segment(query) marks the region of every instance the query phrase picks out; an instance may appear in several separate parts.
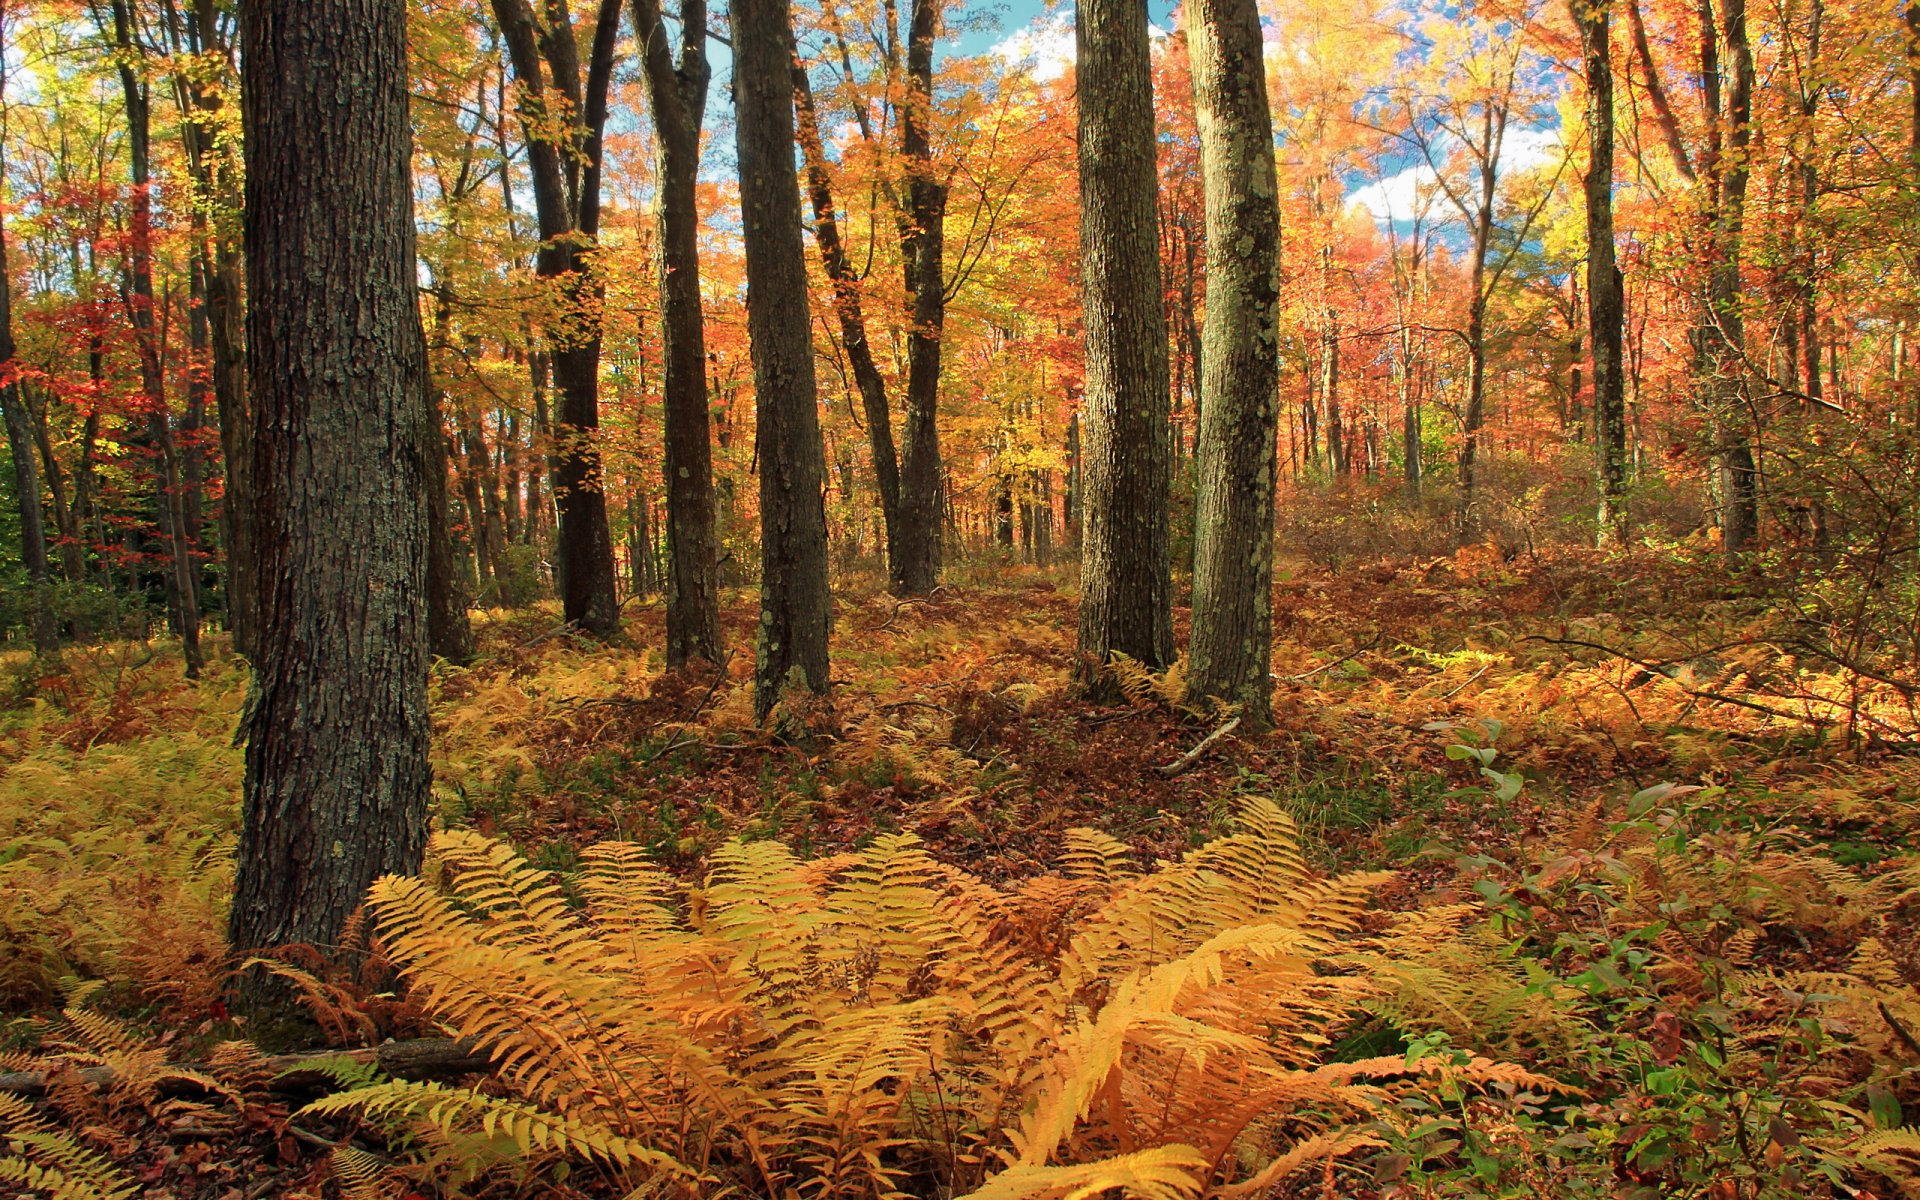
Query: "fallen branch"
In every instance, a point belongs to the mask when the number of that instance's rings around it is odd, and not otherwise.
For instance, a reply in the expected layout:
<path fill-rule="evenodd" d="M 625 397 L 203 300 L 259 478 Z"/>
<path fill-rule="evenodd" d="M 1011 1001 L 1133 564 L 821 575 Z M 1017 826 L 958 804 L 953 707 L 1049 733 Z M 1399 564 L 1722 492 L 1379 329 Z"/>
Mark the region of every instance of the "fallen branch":
<path fill-rule="evenodd" d="M 441 1079 L 493 1071 L 493 1061 L 469 1043 L 445 1038 L 430 1038 L 386 1043 L 376 1047 L 350 1050 L 322 1051 L 275 1056 L 267 1060 L 274 1075 L 270 1087 L 277 1092 L 299 1093 L 335 1087 L 335 1080 L 317 1065 L 346 1059 L 376 1066 L 388 1075 L 407 1080 Z M 50 1071 L 23 1071 L 0 1074 L 0 1093 L 36 1097 L 46 1094 Z M 204 1063 L 186 1063 L 166 1068 L 161 1074 L 174 1073 L 180 1077 L 162 1091 L 200 1092 L 202 1085 L 189 1078 L 189 1073 L 205 1076 L 215 1069 Z M 106 1065 L 77 1068 L 79 1079 L 98 1090 L 112 1086 L 116 1073 Z"/>
<path fill-rule="evenodd" d="M 1231 733 L 1238 727 L 1241 717 L 1235 716 L 1202 740 L 1199 744 L 1175 761 L 1157 768 L 1158 773 L 1167 778 L 1174 778 L 1191 769 L 1207 752 L 1218 741 Z"/>

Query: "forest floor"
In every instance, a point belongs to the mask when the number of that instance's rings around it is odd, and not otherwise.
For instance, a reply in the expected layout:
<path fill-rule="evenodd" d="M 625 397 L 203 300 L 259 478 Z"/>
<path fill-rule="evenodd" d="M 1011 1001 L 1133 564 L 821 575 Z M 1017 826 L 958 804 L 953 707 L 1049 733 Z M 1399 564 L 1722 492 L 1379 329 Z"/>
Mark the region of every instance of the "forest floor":
<path fill-rule="evenodd" d="M 1177 774 L 1169 770 L 1223 722 L 1181 705 L 1179 673 L 1130 673 L 1127 703 L 1096 707 L 1071 694 L 1076 600 L 1067 574 L 1004 566 L 958 569 L 932 598 L 901 602 L 873 588 L 842 590 L 834 634 L 834 700 L 781 711 L 765 729 L 750 717 L 752 594 L 735 595 L 722 621 L 734 653 L 724 668 L 663 674 L 659 607 L 629 607 L 626 646 L 602 647 L 559 632 L 545 609 L 481 618 L 479 661 L 435 673 L 436 822 L 506 838 L 536 866 L 566 874 L 587 845 L 611 838 L 639 842 L 673 872 L 692 876 L 727 838 L 778 838 L 808 857 L 857 849 L 886 831 L 917 833 L 938 857 L 994 882 L 1053 870 L 1067 829 L 1094 826 L 1128 843 L 1142 864 L 1177 857 L 1227 828 L 1238 796 L 1271 795 L 1293 814 L 1319 867 L 1393 869 L 1388 907 L 1485 900 L 1543 969 L 1607 1002 L 1580 1019 L 1608 1032 L 1574 1062 L 1510 1031 L 1489 1037 L 1539 1069 L 1577 1071 L 1615 1144 L 1552 1150 L 1544 1133 L 1508 1155 L 1539 1194 L 1596 1195 L 1694 1180 L 1701 1196 L 1772 1196 L 1759 1182 L 1716 1193 L 1714 1179 L 1779 1180 L 1805 1194 L 1865 1194 L 1862 1174 L 1817 1176 L 1833 1148 L 1819 1106 L 1844 1102 L 1884 1130 L 1918 1107 L 1920 986 L 1919 760 L 1910 754 L 1914 713 L 1899 689 L 1816 669 L 1765 636 L 1770 615 L 1707 562 L 1558 551 L 1506 559 L 1478 546 L 1451 558 L 1326 570 L 1283 567 L 1275 590 L 1275 729 L 1223 735 Z M 0 722 L 0 998 L 17 1017 L 0 1071 L 33 1067 L 85 1036 L 48 1034 L 63 979 L 105 980 L 90 1000 L 127 1019 L 154 1063 L 192 1059 L 233 1028 L 218 997 L 241 758 L 231 739 L 245 691 L 244 666 L 223 653 L 196 686 L 163 646 L 70 648 L 62 672 L 36 676 L 15 664 L 16 703 Z M 85 1137 L 137 1176 L 155 1200 L 322 1194 L 327 1138 L 258 1117 L 215 1122 L 175 1114 L 152 1096 L 105 1100 Z M 1884 1024 L 1839 1051 L 1772 1044 L 1771 1094 L 1714 1082 L 1710 1046 L 1680 1104 L 1619 1046 L 1625 1030 L 1672 1068 L 1720 1021 L 1737 1040 L 1781 1025 L 1777 1000 L 1699 982 L 1728 959 L 1781 978 L 1846 970 L 1866 956 Z M 1504 1194 L 1432 1131 L 1374 1164 L 1365 1184 L 1329 1173 L 1314 1194 Z M 1602 871 L 1678 829 L 1708 849 L 1695 874 Z M 334 999 L 375 1037 L 413 1032 L 417 1014 L 346 982 Z M 1661 927 L 1630 928 L 1649 890 Z M 1642 1152 L 1663 1129 L 1693 1149 Z M 1716 941 L 1678 947 L 1668 926 Z M 1681 910 L 1718 904 L 1694 929 Z M 1504 1112 L 1505 1137 L 1532 1127 Z"/>

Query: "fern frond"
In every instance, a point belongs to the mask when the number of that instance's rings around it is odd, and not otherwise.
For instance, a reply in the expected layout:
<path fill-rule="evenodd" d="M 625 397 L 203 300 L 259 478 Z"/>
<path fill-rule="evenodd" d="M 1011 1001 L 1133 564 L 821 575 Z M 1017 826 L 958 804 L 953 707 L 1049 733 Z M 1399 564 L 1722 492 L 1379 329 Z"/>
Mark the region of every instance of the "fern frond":
<path fill-rule="evenodd" d="M 340 1190 L 342 1200 L 394 1200 L 396 1182 L 388 1165 L 378 1157 L 350 1146 L 337 1146 L 328 1155 L 327 1166 Z"/>
<path fill-rule="evenodd" d="M 1087 1163 L 1063 1166 L 1019 1165 L 1000 1173 L 961 1200 L 1089 1200 L 1117 1189 L 1136 1200 L 1182 1200 L 1199 1195 L 1204 1185 L 1201 1174 L 1209 1165 L 1207 1159 L 1193 1147 L 1178 1144 L 1158 1147 Z"/>
<path fill-rule="evenodd" d="M 449 1137 L 477 1129 L 506 1135 L 526 1157 L 542 1152 L 577 1157 L 620 1167 L 642 1167 L 688 1177 L 696 1174 L 669 1155 L 611 1132 L 606 1128 L 470 1089 L 453 1089 L 439 1083 L 396 1080 L 315 1100 L 300 1111 L 323 1115 L 357 1112 L 373 1118 L 398 1116 L 423 1119 Z"/>
<path fill-rule="evenodd" d="M 61 1200 L 124 1200 L 138 1193 L 141 1186 L 100 1154 L 83 1146 L 67 1133 L 54 1128 L 22 1097 L 0 1092 L 0 1168 L 0 1180 L 21 1184 L 23 1188 L 46 1192 Z"/>

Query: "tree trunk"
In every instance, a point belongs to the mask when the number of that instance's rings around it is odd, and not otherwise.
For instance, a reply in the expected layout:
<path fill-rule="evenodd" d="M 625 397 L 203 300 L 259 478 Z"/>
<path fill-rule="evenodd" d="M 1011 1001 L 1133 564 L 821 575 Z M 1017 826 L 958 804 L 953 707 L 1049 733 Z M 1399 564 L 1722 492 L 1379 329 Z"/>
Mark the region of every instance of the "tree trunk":
<path fill-rule="evenodd" d="M 900 470 L 885 382 L 875 362 L 865 323 L 858 277 L 848 260 L 839 230 L 831 180 L 818 128 L 818 118 L 809 77 L 796 55 L 793 71 L 798 136 L 806 164 L 809 201 L 814 217 L 813 232 L 825 272 L 833 287 L 836 318 L 848 363 L 861 399 L 884 528 L 890 585 L 896 593 L 903 591 L 905 574 Z"/>
<path fill-rule="evenodd" d="M 34 591 L 31 619 L 31 631 L 36 654 L 49 657 L 58 653 L 58 627 L 51 603 L 49 563 L 32 427 L 16 373 L 16 350 L 12 325 L 9 265 L 4 225 L 0 223 L 0 408 L 4 413 L 8 445 L 12 458 L 21 534 L 22 559 Z M 4 176 L 4 147 L 0 147 L 0 176 Z M 0 54 L 6 47 L 0 42 Z"/>
<path fill-rule="evenodd" d="M 156 520 L 167 560 L 166 589 L 174 632 L 180 637 L 186 678 L 198 679 L 203 665 L 199 641 L 199 602 L 180 461 L 169 411 L 152 279 L 152 220 L 150 112 L 148 89 L 136 66 L 142 52 L 134 36 L 133 15 L 128 0 L 113 0 L 114 41 L 120 55 L 119 72 L 127 118 L 131 197 L 128 279 L 125 298 L 134 332 L 148 437 L 156 457 Z"/>
<path fill-rule="evenodd" d="M 559 398 L 557 422 L 552 430 L 555 496 L 559 510 L 558 562 L 565 620 L 595 637 L 613 638 L 619 626 L 611 540 L 597 436 L 600 341 L 597 312 L 603 290 L 582 256 L 596 238 L 599 220 L 600 145 L 617 36 L 619 0 L 601 0 L 583 92 L 573 26 L 564 6 L 550 5 L 545 21 L 537 20 L 527 0 L 492 0 L 521 92 L 520 109 L 541 240 L 535 273 L 553 283 L 570 325 L 579 322 L 586 329 L 550 329 L 552 379 Z M 565 99 L 567 118 L 556 133 L 554 117 L 561 108 L 549 96 L 550 89 Z"/>
<path fill-rule="evenodd" d="M 1708 357 L 1721 489 L 1723 548 L 1730 561 L 1738 560 L 1758 537 L 1758 484 L 1756 462 L 1748 432 L 1744 321 L 1741 306 L 1741 268 L 1745 200 L 1749 176 L 1748 153 L 1751 137 L 1751 108 L 1755 71 L 1747 29 L 1745 0 L 1723 0 L 1723 28 L 1731 75 L 1727 93 L 1726 156 L 1713 158 L 1713 172 L 1719 182 L 1709 294 Z"/>
<path fill-rule="evenodd" d="M 228 216 L 240 207 L 237 154 L 215 136 L 226 94 L 194 73 L 181 73 L 178 83 L 187 168 L 201 197 L 196 209 L 194 255 L 207 324 L 207 363 L 213 395 L 213 410 L 221 432 L 221 469 L 225 474 L 225 498 L 221 503 L 221 541 L 227 550 L 227 626 L 239 654 L 252 655 L 259 624 L 253 567 L 252 494 L 248 472 L 252 458 L 253 423 L 246 388 L 246 329 L 240 296 L 240 258 Z M 194 0 L 184 11 L 189 48 L 199 53 L 226 57 L 231 47 L 222 43 L 215 0 Z"/>
<path fill-rule="evenodd" d="M 1109 659 L 1123 653 L 1155 670 L 1173 661 L 1168 503 L 1170 490 L 1167 343 L 1156 232 L 1158 177 L 1147 14 L 1143 0 L 1084 0 L 1077 21 L 1082 272 L 1086 358 L 1082 583 L 1078 644 L 1080 681 L 1094 694 L 1110 693 Z"/>
<path fill-rule="evenodd" d="M 1609 0 L 1569 0 L 1581 36 L 1587 91 L 1585 111 L 1589 164 L 1584 190 L 1588 240 L 1587 266 L 1588 330 L 1592 353 L 1595 438 L 1599 480 L 1598 541 L 1603 546 L 1624 542 L 1627 531 L 1627 435 L 1622 351 L 1624 310 L 1623 280 L 1616 263 L 1613 214 L 1614 126 Z"/>
<path fill-rule="evenodd" d="M 632 8 L 656 131 L 658 262 L 664 365 L 664 458 L 667 517 L 666 661 L 670 670 L 695 659 L 720 662 L 722 645 L 718 596 L 718 556 L 698 250 L 699 220 L 696 195 L 701 133 L 710 73 L 705 53 L 705 0 L 682 0 L 680 62 L 675 68 L 658 0 L 634 0 Z"/>
<path fill-rule="evenodd" d="M 938 31 L 941 0 L 912 0 L 907 55 L 907 94 L 899 118 L 907 173 L 907 207 L 900 226 L 906 290 L 912 307 L 907 339 L 908 375 L 905 394 L 905 425 L 901 475 L 900 552 L 892 557 L 898 566 L 893 585 L 900 595 L 926 595 L 938 584 L 941 562 L 943 515 L 941 497 L 942 471 L 937 416 L 945 309 L 944 222 L 948 192 L 934 165 L 928 126 L 931 120 L 934 46 Z"/>
<path fill-rule="evenodd" d="M 1210 388 L 1201 412 L 1196 451 L 1198 478 L 1189 691 L 1240 706 L 1244 724 L 1261 729 L 1271 724 L 1272 559 L 1277 459 L 1279 217 L 1272 119 L 1268 103 L 1259 12 L 1255 0 L 1188 0 L 1187 21 L 1206 213 L 1207 289 L 1202 368 Z"/>
<path fill-rule="evenodd" d="M 747 275 L 747 314 L 756 393 L 762 546 L 761 606 L 755 676 L 755 716 L 764 721 L 790 682 L 822 694 L 829 686 L 828 634 L 832 617 L 824 504 L 825 453 L 819 424 L 798 181 L 794 165 L 794 122 L 790 9 L 787 0 L 733 0 L 730 11 L 735 63 L 736 138 Z"/>
<path fill-rule="evenodd" d="M 405 6 L 402 0 L 251 0 L 241 10 L 242 49 L 248 70 L 244 95 L 249 374 L 257 407 L 253 465 L 262 608 L 254 691 L 246 719 L 245 799 L 230 933 L 239 952 L 298 942 L 331 949 L 374 878 L 419 870 L 426 839 L 430 783 L 426 588 L 429 463 L 425 343 L 417 301 Z M 274 1006 L 282 994 L 256 975 L 241 997 L 254 1006 Z M 353 81 L 353 103 L 341 103 L 342 81 Z"/>
<path fill-rule="evenodd" d="M 473 661 L 476 648 L 468 611 L 468 597 L 456 574 L 451 527 L 449 455 L 439 393 L 428 372 L 423 371 L 422 386 L 424 390 L 422 446 L 426 463 L 423 485 L 427 504 L 427 546 L 426 589 L 428 645 L 432 655 L 462 666 Z"/>

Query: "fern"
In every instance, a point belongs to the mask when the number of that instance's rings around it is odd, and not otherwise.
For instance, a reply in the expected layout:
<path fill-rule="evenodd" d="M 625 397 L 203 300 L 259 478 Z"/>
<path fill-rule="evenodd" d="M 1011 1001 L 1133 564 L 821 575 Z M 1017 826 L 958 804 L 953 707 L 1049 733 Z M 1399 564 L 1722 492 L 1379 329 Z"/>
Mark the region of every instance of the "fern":
<path fill-rule="evenodd" d="M 511 1098 L 398 1080 L 366 1084 L 311 1106 L 427 1128 L 442 1140 L 503 1136 L 527 1163 L 566 1157 L 599 1165 L 630 1187 L 850 1198 L 977 1190 L 981 1196 L 1091 1196 L 1116 1187 L 1144 1196 L 1250 1195 L 1308 1159 L 1348 1152 L 1367 1139 L 1346 1124 L 1365 1114 L 1384 1088 L 1429 1086 L 1434 1068 L 1390 1059 L 1335 1066 L 1320 1063 L 1328 1043 L 1383 987 L 1341 962 L 1380 874 L 1313 878 L 1290 818 L 1269 799 L 1245 802 L 1237 830 L 1179 861 L 1138 873 L 1124 844 L 1084 830 L 1071 836 L 1066 876 L 999 889 L 934 860 L 912 835 L 882 836 L 861 854 L 807 864 L 774 842 L 732 843 L 717 851 L 704 885 L 685 890 L 626 846 L 590 850 L 578 881 L 585 911 L 569 908 L 553 880 L 477 834 L 440 834 L 434 848 L 449 869 L 445 892 L 421 879 L 382 879 L 369 900 L 385 941 L 420 1002 L 457 1033 L 486 1047 Z M 1458 1068 L 1447 1083 L 1537 1078 L 1478 1060 Z"/>
<path fill-rule="evenodd" d="M 21 1188 L 47 1193 L 57 1200 L 125 1200 L 139 1192 L 139 1185 L 102 1156 L 84 1146 L 40 1117 L 24 1098 L 0 1092 L 0 1168 L 0 1181 L 18 1184 Z"/>

